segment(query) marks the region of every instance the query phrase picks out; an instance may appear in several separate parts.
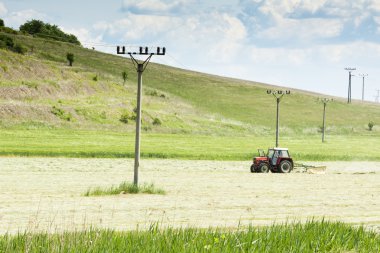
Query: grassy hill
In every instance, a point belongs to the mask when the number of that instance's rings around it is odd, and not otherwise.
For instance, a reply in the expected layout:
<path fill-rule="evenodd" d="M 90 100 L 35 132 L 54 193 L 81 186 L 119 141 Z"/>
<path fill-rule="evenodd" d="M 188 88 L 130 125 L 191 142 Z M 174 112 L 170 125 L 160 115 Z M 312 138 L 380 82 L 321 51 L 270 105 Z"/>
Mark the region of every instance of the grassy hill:
<path fill-rule="evenodd" d="M 0 129 L 2 133 L 0 139 L 0 155 L 14 155 L 129 156 L 133 153 L 134 122 L 133 117 L 136 101 L 136 72 L 129 59 L 103 53 L 67 43 L 19 35 L 11 35 L 15 42 L 22 43 L 29 49 L 25 56 L 0 49 Z M 245 159 L 258 147 L 264 148 L 273 145 L 276 107 L 274 97 L 266 94 L 267 89 L 276 87 L 264 84 L 204 74 L 151 63 L 143 75 L 143 125 L 144 135 L 142 148 L 143 156 L 224 159 Z M 368 131 L 368 121 L 380 122 L 380 106 L 373 103 L 355 101 L 348 106 L 343 99 L 336 98 L 327 108 L 328 144 L 320 144 L 320 129 L 322 117 L 322 105 L 316 99 L 326 96 L 293 89 L 291 94 L 281 101 L 281 144 L 294 148 L 299 158 L 322 159 L 361 159 L 380 160 L 380 155 L 365 148 L 370 143 L 378 145 L 373 139 L 379 137 L 380 129 L 376 124 L 372 131 Z M 74 66 L 69 68 L 65 57 L 69 51 L 75 55 Z M 126 69 L 130 77 L 124 85 L 121 74 Z M 305 151 L 306 144 L 321 151 L 315 155 L 313 150 Z M 121 115 L 130 116 L 127 124 L 120 121 Z M 92 144 L 87 142 L 90 135 Z M 355 152 L 359 148 L 361 153 Z"/>

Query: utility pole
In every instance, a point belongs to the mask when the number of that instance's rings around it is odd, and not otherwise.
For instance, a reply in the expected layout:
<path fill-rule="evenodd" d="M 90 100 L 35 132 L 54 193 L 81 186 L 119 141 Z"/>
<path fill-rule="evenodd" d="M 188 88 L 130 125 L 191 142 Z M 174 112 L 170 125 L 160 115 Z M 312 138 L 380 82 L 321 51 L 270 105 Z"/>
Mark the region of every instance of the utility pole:
<path fill-rule="evenodd" d="M 357 68 L 353 68 L 347 67 L 349 68 L 345 68 L 345 71 L 346 69 L 349 73 L 349 78 L 348 93 L 348 98 L 347 103 L 351 103 L 351 83 L 352 71 L 355 71 L 356 69 Z"/>
<path fill-rule="evenodd" d="M 325 119 L 326 113 L 326 107 L 327 103 L 333 101 L 333 99 L 324 98 L 320 100 L 323 104 L 323 117 L 322 134 L 322 144 L 325 140 L 325 135 L 326 123 Z"/>
<path fill-rule="evenodd" d="M 276 115 L 276 147 L 278 147 L 279 141 L 279 105 L 282 98 L 286 93 L 286 95 L 290 94 L 290 90 L 283 91 L 281 90 L 267 90 L 267 94 L 272 94 L 276 99 L 277 106 Z"/>
<path fill-rule="evenodd" d="M 132 62 L 135 67 L 138 74 L 138 78 L 137 101 L 137 111 L 136 124 L 135 145 L 135 149 L 134 172 L 134 185 L 138 185 L 138 173 L 140 158 L 140 142 L 141 120 L 141 115 L 142 93 L 142 77 L 143 73 L 147 66 L 150 60 L 153 55 L 165 55 L 165 51 L 166 51 L 165 47 L 161 48 L 157 46 L 157 51 L 154 53 L 149 53 L 148 47 L 139 47 L 139 52 L 130 52 L 126 53 L 125 46 L 121 47 L 117 45 L 117 54 L 127 54 L 131 57 Z M 136 60 L 133 55 L 142 55 L 149 56 L 141 63 Z"/>
<path fill-rule="evenodd" d="M 377 90 L 377 95 L 375 97 L 375 102 L 379 103 L 380 94 L 380 90 Z"/>
<path fill-rule="evenodd" d="M 362 77 L 362 101 L 364 101 L 364 96 L 365 82 L 365 77 L 369 75 L 367 74 L 360 74 L 358 75 Z"/>

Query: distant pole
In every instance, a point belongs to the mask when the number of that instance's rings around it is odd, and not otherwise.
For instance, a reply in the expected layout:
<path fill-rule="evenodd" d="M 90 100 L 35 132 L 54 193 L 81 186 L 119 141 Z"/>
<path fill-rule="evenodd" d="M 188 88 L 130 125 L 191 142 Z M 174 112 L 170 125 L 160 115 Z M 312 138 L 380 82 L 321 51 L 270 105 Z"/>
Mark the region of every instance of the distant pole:
<path fill-rule="evenodd" d="M 380 94 L 380 90 L 377 90 L 377 95 L 375 97 L 375 102 L 379 103 Z"/>
<path fill-rule="evenodd" d="M 267 94 L 271 94 L 275 97 L 277 105 L 276 112 L 276 147 L 280 146 L 279 145 L 279 108 L 280 102 L 284 94 L 290 94 L 290 91 L 288 90 L 284 91 L 280 90 L 267 90 Z"/>
<path fill-rule="evenodd" d="M 138 79 L 137 102 L 137 109 L 136 126 L 135 145 L 135 149 L 134 172 L 134 185 L 138 185 L 138 171 L 140 159 L 140 143 L 141 121 L 141 114 L 142 92 L 142 77 L 143 73 L 147 66 L 150 60 L 153 55 L 165 55 L 165 47 L 163 48 L 157 47 L 157 53 L 149 53 L 148 47 L 140 47 L 138 52 L 130 52 L 126 53 L 124 45 L 123 47 L 117 46 L 117 54 L 129 54 L 138 74 Z M 146 60 L 140 63 L 132 56 L 135 55 L 147 55 Z"/>
<path fill-rule="evenodd" d="M 347 103 L 351 103 L 351 83 L 352 71 L 356 70 L 356 68 L 345 68 L 345 71 L 346 69 L 349 73 L 349 79 L 348 92 L 348 96 Z"/>
<path fill-rule="evenodd" d="M 321 100 L 323 104 L 323 117 L 322 134 L 322 142 L 325 142 L 325 136 L 326 122 L 325 117 L 326 119 L 326 106 L 328 102 L 332 101 L 332 99 L 329 99 L 325 98 Z"/>
<path fill-rule="evenodd" d="M 364 101 L 364 97 L 365 83 L 365 77 L 369 75 L 367 74 L 360 74 L 358 75 L 362 77 L 362 101 Z"/>

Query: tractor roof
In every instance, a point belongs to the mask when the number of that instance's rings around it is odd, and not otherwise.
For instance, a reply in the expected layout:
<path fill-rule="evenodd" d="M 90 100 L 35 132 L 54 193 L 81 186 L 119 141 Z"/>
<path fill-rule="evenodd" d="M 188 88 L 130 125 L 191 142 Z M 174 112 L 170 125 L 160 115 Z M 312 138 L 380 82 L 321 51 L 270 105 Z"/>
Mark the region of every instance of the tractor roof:
<path fill-rule="evenodd" d="M 277 150 L 281 150 L 288 151 L 288 148 L 281 148 L 277 147 L 272 149 Z"/>

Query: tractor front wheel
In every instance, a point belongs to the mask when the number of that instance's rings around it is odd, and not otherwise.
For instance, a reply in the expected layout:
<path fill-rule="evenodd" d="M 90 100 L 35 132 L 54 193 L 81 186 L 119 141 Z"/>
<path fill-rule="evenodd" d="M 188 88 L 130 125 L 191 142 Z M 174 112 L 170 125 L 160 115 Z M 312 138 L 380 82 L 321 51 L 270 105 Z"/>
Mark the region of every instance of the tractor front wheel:
<path fill-rule="evenodd" d="M 255 170 L 255 166 L 252 164 L 250 168 L 251 173 L 257 172 Z"/>
<path fill-rule="evenodd" d="M 269 165 L 266 163 L 261 163 L 258 168 L 258 172 L 263 173 L 268 173 L 269 171 Z"/>
<path fill-rule="evenodd" d="M 279 165 L 279 172 L 282 173 L 290 173 L 293 168 L 293 167 L 291 162 L 287 160 L 283 160 L 285 161 L 281 161 L 281 163 Z"/>

